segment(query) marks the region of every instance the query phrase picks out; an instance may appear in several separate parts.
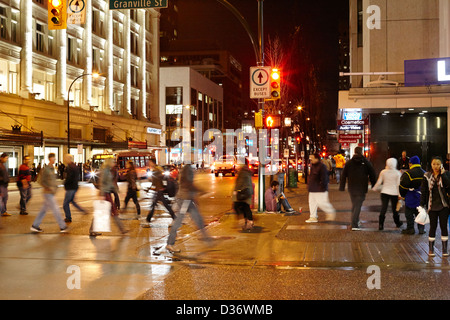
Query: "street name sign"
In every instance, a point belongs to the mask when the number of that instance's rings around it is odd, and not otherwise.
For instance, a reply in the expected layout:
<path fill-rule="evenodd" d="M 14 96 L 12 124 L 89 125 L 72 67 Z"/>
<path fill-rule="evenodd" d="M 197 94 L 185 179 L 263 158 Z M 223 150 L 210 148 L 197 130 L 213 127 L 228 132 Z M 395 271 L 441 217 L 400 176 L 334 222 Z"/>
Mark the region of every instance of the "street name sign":
<path fill-rule="evenodd" d="M 270 86 L 270 77 L 271 67 L 250 67 L 250 99 L 266 99 L 271 97 Z"/>
<path fill-rule="evenodd" d="M 109 4 L 110 2 L 109 8 L 112 9 L 129 9 L 150 8 L 167 8 L 168 6 L 168 0 L 110 0 Z"/>

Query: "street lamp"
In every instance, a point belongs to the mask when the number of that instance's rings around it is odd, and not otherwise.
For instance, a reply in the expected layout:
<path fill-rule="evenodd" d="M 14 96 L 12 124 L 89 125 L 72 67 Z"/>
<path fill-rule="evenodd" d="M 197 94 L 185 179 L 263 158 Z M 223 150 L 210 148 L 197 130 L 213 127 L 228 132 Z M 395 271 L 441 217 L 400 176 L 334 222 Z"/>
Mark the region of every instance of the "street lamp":
<path fill-rule="evenodd" d="M 70 155 L 70 93 L 72 85 L 79 79 L 82 77 L 87 76 L 93 76 L 93 78 L 98 78 L 100 74 L 96 73 L 92 73 L 94 74 L 83 74 L 75 78 L 70 85 L 68 90 L 67 105 L 67 142 L 68 152 Z"/>

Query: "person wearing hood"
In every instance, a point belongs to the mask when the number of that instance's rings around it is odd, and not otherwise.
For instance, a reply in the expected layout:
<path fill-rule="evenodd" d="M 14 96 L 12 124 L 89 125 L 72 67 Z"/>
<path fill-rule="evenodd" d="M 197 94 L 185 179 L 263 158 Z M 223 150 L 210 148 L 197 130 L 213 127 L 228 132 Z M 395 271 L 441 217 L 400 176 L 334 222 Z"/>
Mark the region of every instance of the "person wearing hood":
<path fill-rule="evenodd" d="M 407 226 L 406 229 L 402 230 L 402 234 L 411 235 L 415 235 L 415 218 L 418 214 L 417 206 L 420 206 L 421 193 L 420 189 L 425 172 L 422 168 L 420 159 L 418 156 L 414 156 L 409 159 L 409 170 L 402 174 L 399 187 L 400 196 L 405 200 L 405 214 Z M 425 226 L 417 223 L 419 234 L 425 234 Z"/>
<path fill-rule="evenodd" d="M 363 156 L 361 147 L 356 147 L 354 156 L 346 164 L 343 171 L 340 183 L 339 191 L 345 191 L 345 187 L 348 179 L 348 192 L 349 192 L 352 204 L 352 220 L 351 225 L 352 231 L 361 230 L 359 218 L 360 216 L 361 208 L 368 190 L 368 183 L 370 182 L 373 187 L 376 183 L 376 173 L 371 163 Z"/>
<path fill-rule="evenodd" d="M 381 189 L 381 197 L 382 205 L 379 218 L 379 230 L 383 230 L 384 226 L 385 216 L 388 208 L 389 202 L 391 202 L 393 214 L 394 221 L 398 229 L 404 224 L 400 220 L 399 214 L 397 210 L 397 206 L 399 195 L 399 189 L 401 174 L 399 170 L 397 170 L 397 161 L 394 157 L 386 160 L 386 168 L 382 170 L 379 176 L 377 183 L 373 186 L 372 190 L 376 190 Z"/>
<path fill-rule="evenodd" d="M 243 229 L 246 230 L 250 230 L 253 228 L 254 224 L 252 212 L 250 207 L 252 203 L 253 188 L 252 179 L 253 173 L 245 163 L 239 171 L 237 175 L 236 182 L 232 198 L 234 206 L 234 210 L 238 215 L 243 214 L 245 221 Z"/>

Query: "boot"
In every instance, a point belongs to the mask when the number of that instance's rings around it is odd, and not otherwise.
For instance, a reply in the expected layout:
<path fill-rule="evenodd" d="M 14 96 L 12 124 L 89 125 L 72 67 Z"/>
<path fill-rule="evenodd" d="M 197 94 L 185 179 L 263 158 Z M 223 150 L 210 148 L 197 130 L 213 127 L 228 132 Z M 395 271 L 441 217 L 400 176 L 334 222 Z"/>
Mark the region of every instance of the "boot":
<path fill-rule="evenodd" d="M 384 230 L 384 226 L 385 216 L 381 216 L 380 214 L 379 219 L 379 229 L 380 231 Z"/>
<path fill-rule="evenodd" d="M 400 221 L 400 217 L 398 212 L 395 212 L 393 216 L 394 221 L 397 228 L 399 228 L 404 224 L 402 223 L 404 222 Z"/>
<path fill-rule="evenodd" d="M 434 238 L 430 238 L 429 241 L 429 255 L 430 257 L 434 257 L 435 255 L 434 250 L 434 246 L 435 242 Z"/>
<path fill-rule="evenodd" d="M 445 257 L 449 256 L 448 249 L 448 237 L 443 237 L 442 240 L 442 256 L 446 256 Z"/>

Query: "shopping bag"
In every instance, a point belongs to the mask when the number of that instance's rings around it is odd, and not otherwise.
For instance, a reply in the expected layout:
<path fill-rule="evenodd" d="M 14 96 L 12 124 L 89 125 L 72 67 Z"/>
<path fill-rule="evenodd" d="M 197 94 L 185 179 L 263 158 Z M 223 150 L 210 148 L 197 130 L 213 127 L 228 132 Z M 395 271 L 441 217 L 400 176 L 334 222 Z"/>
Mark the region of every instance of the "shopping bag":
<path fill-rule="evenodd" d="M 111 216 L 111 203 L 107 201 L 103 200 L 95 200 L 93 203 L 94 211 L 93 228 L 92 232 L 111 232 L 110 218 Z"/>
<path fill-rule="evenodd" d="M 426 210 L 422 207 L 417 207 L 417 209 L 419 213 L 416 217 L 415 222 L 418 224 L 425 225 L 430 223 L 429 216 Z"/>

